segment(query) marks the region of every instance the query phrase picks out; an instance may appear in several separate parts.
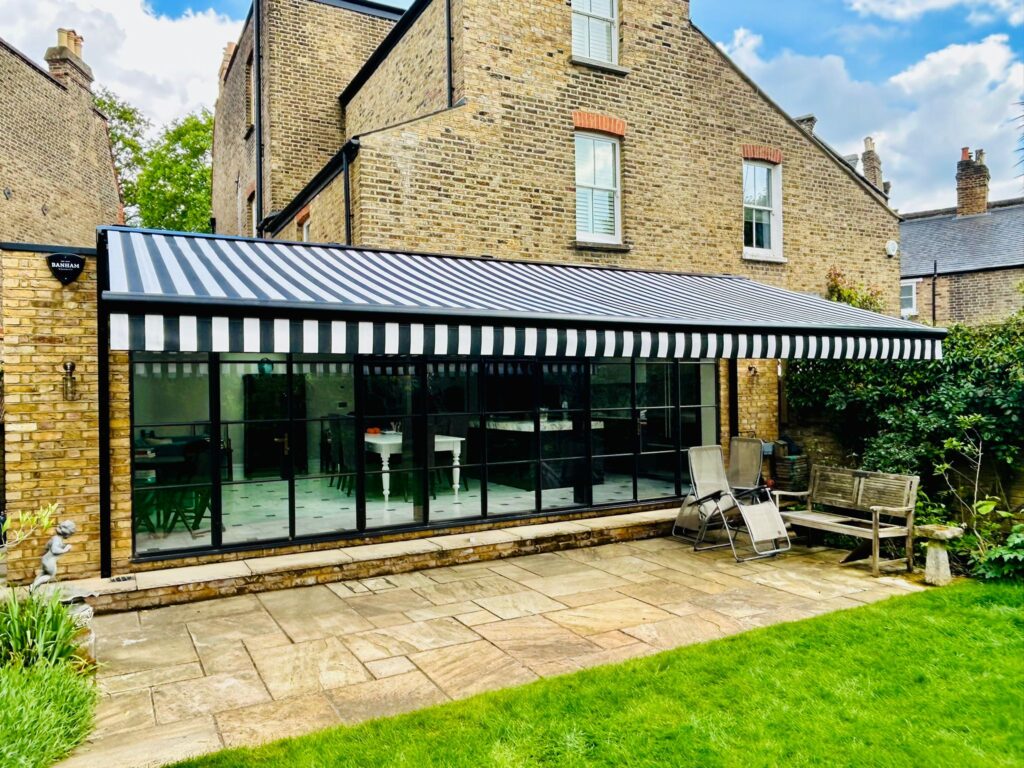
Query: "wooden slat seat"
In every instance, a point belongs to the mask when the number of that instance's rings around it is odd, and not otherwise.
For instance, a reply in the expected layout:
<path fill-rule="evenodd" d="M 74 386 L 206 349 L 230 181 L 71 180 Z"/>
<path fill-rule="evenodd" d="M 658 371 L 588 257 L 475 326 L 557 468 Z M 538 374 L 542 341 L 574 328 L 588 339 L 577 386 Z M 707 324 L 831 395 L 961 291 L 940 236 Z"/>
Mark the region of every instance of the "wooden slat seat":
<path fill-rule="evenodd" d="M 906 562 L 907 571 L 912 571 L 913 520 L 919 477 L 822 466 L 814 466 L 811 473 L 809 490 L 805 492 L 775 491 L 774 496 L 780 505 L 788 499 L 807 500 L 805 509 L 782 510 L 782 517 L 792 526 L 832 532 L 868 540 L 849 555 L 843 562 L 848 562 L 868 556 L 870 550 L 872 573 L 877 577 L 880 572 L 879 559 L 881 539 L 905 538 L 906 557 L 888 562 Z M 818 510 L 816 506 L 822 507 L 830 511 Z"/>

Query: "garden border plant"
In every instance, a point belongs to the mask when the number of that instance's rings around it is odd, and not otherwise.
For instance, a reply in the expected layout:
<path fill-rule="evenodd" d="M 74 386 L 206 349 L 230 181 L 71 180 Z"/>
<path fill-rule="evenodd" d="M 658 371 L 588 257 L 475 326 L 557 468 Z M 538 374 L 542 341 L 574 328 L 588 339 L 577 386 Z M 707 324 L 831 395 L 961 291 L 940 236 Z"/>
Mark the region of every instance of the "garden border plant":
<path fill-rule="evenodd" d="M 806 414 L 822 415 L 837 439 L 865 469 L 921 475 L 922 482 L 916 518 L 921 523 L 946 522 L 965 526 L 969 533 L 952 548 L 955 567 L 983 575 L 1024 576 L 1024 563 L 1011 558 L 996 570 L 982 567 L 990 549 L 1002 546 L 1016 523 L 1024 523 L 1021 509 L 1010 507 L 1007 490 L 1020 477 L 1024 458 L 1024 310 L 999 323 L 976 327 L 953 325 L 945 342 L 943 360 L 919 361 L 795 361 L 788 366 L 785 384 L 788 403 L 796 421 Z M 850 283 L 837 269 L 829 272 L 829 298 L 872 310 L 878 307 L 878 296 Z"/>

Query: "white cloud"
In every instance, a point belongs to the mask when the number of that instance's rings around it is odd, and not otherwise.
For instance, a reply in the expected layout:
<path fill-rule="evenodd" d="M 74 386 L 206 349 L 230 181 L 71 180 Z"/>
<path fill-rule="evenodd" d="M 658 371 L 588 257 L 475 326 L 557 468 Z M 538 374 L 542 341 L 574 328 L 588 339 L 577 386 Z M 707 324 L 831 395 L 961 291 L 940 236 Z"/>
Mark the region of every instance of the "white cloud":
<path fill-rule="evenodd" d="M 61 27 L 75 28 L 84 38 L 83 58 L 92 68 L 96 81 L 140 108 L 158 124 L 177 118 L 201 106 L 212 107 L 217 95 L 217 77 L 223 49 L 227 42 L 237 40 L 242 23 L 210 10 L 197 13 L 189 11 L 179 19 L 155 15 L 145 0 L 0 0 L 0 17 L 4 20 L 2 37 L 45 68 L 42 58 L 46 49 L 56 43 L 56 28 Z"/>
<path fill-rule="evenodd" d="M 1024 4 L 1019 0 L 846 0 L 847 5 L 855 11 L 863 15 L 873 15 L 896 21 L 904 21 L 916 19 L 931 11 L 941 11 L 959 7 L 968 9 L 968 21 L 974 24 L 985 24 L 1003 17 L 1010 23 L 1016 26 L 1024 24 Z"/>
<path fill-rule="evenodd" d="M 1016 150 L 1018 130 L 1015 123 L 1024 79 L 1024 64 L 1013 54 L 1007 35 L 993 35 L 973 44 L 953 45 L 930 54 L 889 79 L 879 83 L 859 81 L 851 76 L 842 57 L 834 55 L 815 57 L 784 51 L 771 59 L 760 56 L 761 37 L 746 29 L 737 29 L 729 43 L 719 45 L 791 114 L 815 113 L 819 119 L 817 133 L 845 155 L 861 151 L 864 136 L 874 135 L 881 156 L 885 177 L 893 182 L 892 204 L 905 212 L 955 205 L 955 168 L 962 145 L 985 149 L 992 177 L 991 200 L 1024 195 Z"/>

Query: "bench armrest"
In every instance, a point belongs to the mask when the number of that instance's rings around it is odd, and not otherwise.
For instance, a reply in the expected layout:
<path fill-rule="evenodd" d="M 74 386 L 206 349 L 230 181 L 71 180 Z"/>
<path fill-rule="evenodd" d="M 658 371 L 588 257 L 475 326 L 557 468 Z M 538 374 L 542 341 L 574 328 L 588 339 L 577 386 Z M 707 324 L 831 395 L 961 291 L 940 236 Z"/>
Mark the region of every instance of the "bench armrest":
<path fill-rule="evenodd" d="M 890 507 L 878 505 L 874 505 L 869 508 L 872 512 L 887 514 L 902 514 L 904 515 L 915 510 L 915 506 L 899 507 Z"/>
<path fill-rule="evenodd" d="M 783 496 L 798 498 L 804 498 L 809 497 L 810 491 L 797 492 L 778 490 L 772 490 L 772 495 L 777 498 Z"/>

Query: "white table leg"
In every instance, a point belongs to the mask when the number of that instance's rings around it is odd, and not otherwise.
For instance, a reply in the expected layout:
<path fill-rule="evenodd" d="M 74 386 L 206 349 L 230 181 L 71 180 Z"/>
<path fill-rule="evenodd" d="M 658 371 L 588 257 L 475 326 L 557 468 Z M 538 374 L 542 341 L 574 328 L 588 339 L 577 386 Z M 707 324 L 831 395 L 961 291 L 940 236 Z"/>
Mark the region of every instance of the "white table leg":
<path fill-rule="evenodd" d="M 461 475 L 460 461 L 461 455 L 461 441 L 455 441 L 452 448 L 453 462 L 452 474 L 455 503 L 458 503 L 460 487 Z"/>
<path fill-rule="evenodd" d="M 386 509 L 388 505 L 390 494 L 390 455 L 386 452 L 381 452 L 382 474 L 382 482 L 384 503 Z"/>

